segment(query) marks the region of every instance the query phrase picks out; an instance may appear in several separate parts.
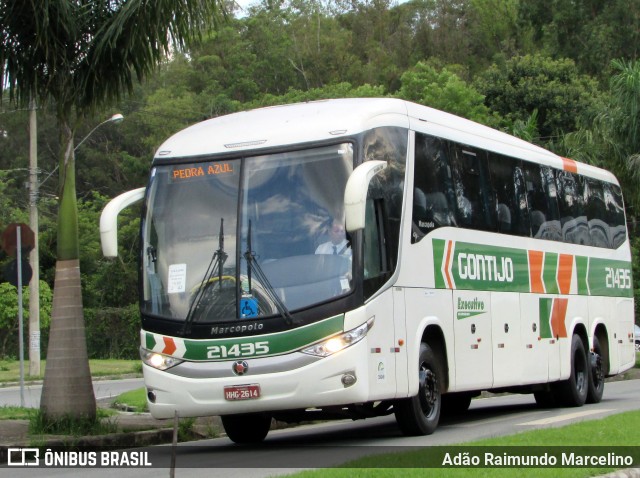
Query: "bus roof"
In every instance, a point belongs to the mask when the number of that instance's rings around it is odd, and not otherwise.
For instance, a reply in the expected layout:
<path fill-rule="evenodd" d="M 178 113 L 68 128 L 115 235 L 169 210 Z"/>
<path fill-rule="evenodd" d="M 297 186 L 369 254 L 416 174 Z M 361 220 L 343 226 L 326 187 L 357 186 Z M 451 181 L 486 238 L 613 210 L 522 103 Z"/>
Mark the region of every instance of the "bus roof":
<path fill-rule="evenodd" d="M 356 134 L 379 126 L 397 126 L 412 129 L 509 156 L 582 174 L 617 184 L 616 178 L 608 171 L 561 157 L 545 149 L 505 133 L 460 117 L 425 106 L 393 98 L 350 98 L 317 101 L 256 109 L 213 118 L 191 126 L 173 135 L 162 144 L 155 155 L 155 161 L 172 158 L 199 157 L 220 154 L 260 154 L 260 150 L 282 147 L 296 144 L 318 142 Z"/>

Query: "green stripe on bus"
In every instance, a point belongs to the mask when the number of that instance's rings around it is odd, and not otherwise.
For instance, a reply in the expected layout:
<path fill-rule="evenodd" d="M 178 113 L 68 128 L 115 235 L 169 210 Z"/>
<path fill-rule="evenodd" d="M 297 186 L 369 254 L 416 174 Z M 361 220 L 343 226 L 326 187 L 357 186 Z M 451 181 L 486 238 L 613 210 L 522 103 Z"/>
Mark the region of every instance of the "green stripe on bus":
<path fill-rule="evenodd" d="M 528 259 L 526 250 L 493 246 L 479 246 L 475 244 L 456 242 L 454 255 L 451 259 L 452 263 L 452 275 L 457 289 L 497 291 L 506 291 L 529 292 L 529 280 Z"/>
<path fill-rule="evenodd" d="M 342 314 L 306 326 L 281 332 L 256 336 L 200 340 L 173 338 L 174 342 L 182 341 L 184 345 L 184 355 L 172 354 L 186 360 L 199 361 L 210 361 L 254 358 L 278 355 L 298 350 L 306 346 L 320 341 L 343 331 L 344 321 L 344 315 Z M 158 340 L 162 341 L 162 336 L 150 333 L 146 333 L 146 345 L 155 344 Z"/>
<path fill-rule="evenodd" d="M 553 299 L 551 298 L 539 298 L 539 319 L 540 337 L 547 339 L 553 338 L 553 336 L 550 322 L 552 309 Z"/>
<path fill-rule="evenodd" d="M 589 295 L 588 279 L 587 276 L 589 261 L 589 257 L 579 256 L 575 257 L 577 271 L 577 275 L 578 295 Z"/>
<path fill-rule="evenodd" d="M 151 350 L 156 346 L 156 342 L 154 334 L 149 333 L 145 333 L 145 345 L 146 349 Z"/>
<path fill-rule="evenodd" d="M 587 278 L 590 294 L 598 296 L 610 296 L 633 297 L 633 290 L 631 274 L 631 263 L 626 261 L 619 261 L 591 258 L 589 260 Z"/>
<path fill-rule="evenodd" d="M 434 265 L 435 287 L 441 289 L 446 288 L 446 284 L 445 280 L 443 276 L 442 269 L 445 256 L 445 249 L 446 241 L 438 239 L 434 239 L 432 242 Z"/>
<path fill-rule="evenodd" d="M 543 272 L 543 279 L 545 287 L 546 292 L 552 294 L 558 294 L 559 292 L 557 281 L 557 274 L 558 254 L 549 252 L 545 253 Z"/>
<path fill-rule="evenodd" d="M 469 290 L 524 292 L 531 292 L 529 267 L 527 250 L 454 241 L 453 256 L 448 260 L 454 289 Z M 571 273 L 577 278 L 571 293 L 581 295 L 620 297 L 633 297 L 633 290 L 630 261 L 624 261 L 567 255 L 575 258 L 575 269 Z M 558 265 L 559 253 L 545 252 L 543 264 L 542 277 L 546 293 L 551 294 L 559 294 L 558 277 Z M 444 289 L 449 287 L 442 270 L 445 265 L 448 241 L 433 238 L 432 243 L 433 252 L 435 288 Z"/>

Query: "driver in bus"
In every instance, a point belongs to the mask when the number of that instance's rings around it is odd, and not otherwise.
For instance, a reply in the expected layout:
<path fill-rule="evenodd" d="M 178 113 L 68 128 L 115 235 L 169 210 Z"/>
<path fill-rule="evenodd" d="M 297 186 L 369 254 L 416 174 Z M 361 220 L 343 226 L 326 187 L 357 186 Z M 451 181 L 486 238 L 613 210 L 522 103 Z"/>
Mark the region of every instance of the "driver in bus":
<path fill-rule="evenodd" d="M 322 254 L 337 255 L 350 258 L 352 254 L 350 244 L 346 237 L 345 230 L 343 223 L 337 219 L 333 219 L 329 233 L 330 240 L 319 245 L 315 250 L 315 254 Z"/>

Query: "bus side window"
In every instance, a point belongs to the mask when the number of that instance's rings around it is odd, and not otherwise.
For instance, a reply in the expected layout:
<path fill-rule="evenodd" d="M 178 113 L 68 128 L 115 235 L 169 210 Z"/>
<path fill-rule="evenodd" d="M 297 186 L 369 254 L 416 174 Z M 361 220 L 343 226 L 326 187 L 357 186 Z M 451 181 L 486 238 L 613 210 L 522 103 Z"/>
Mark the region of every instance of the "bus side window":
<path fill-rule="evenodd" d="M 520 161 L 493 153 L 489 153 L 489 166 L 491 174 L 491 178 L 497 201 L 497 224 L 498 232 L 522 236 L 529 236 L 530 232 L 529 216 L 526 204 L 526 194 L 523 174 Z"/>
<path fill-rule="evenodd" d="M 558 194 L 558 203 L 560 214 L 562 233 L 562 237 L 565 242 L 583 245 L 591 245 L 591 239 L 589 233 L 589 227 L 587 221 L 585 206 L 585 187 L 583 178 L 573 173 L 566 171 L 558 171 L 556 174 L 556 182 Z"/>
<path fill-rule="evenodd" d="M 496 211 L 495 196 L 492 190 L 489 175 L 486 152 L 463 145 L 451 144 L 449 151 L 454 173 L 454 185 L 458 211 L 457 218 L 459 225 L 470 229 L 492 231 L 496 231 Z"/>
<path fill-rule="evenodd" d="M 610 241 L 610 228 L 607 222 L 604 198 L 603 184 L 599 180 L 589 179 L 586 181 L 587 203 L 587 214 L 588 226 L 592 245 L 598 247 L 609 247 Z"/>
<path fill-rule="evenodd" d="M 384 199 L 377 199 L 367 198 L 366 209 L 365 229 L 363 234 L 364 262 L 364 293 L 365 299 L 371 297 L 382 285 L 389 278 L 390 268 L 388 253 L 384 238 L 387 227 Z"/>
<path fill-rule="evenodd" d="M 550 240 L 562 240 L 561 234 L 560 223 L 558 216 L 555 185 L 553 181 L 553 169 L 546 167 L 542 167 L 533 163 L 523 162 L 524 176 L 527 204 L 529 212 L 531 229 L 531 237 Z"/>
<path fill-rule="evenodd" d="M 446 152 L 447 148 L 441 139 L 416 132 L 416 139 L 414 169 L 414 192 L 412 218 L 413 222 L 412 243 L 420 241 L 426 234 L 440 227 L 456 225 L 454 213 L 455 209 L 453 182 Z"/>
<path fill-rule="evenodd" d="M 624 208 L 621 190 L 617 185 L 605 183 L 603 185 L 606 221 L 609 225 L 610 240 L 609 241 L 610 247 L 616 249 L 626 241 L 627 229 L 625 222 Z"/>

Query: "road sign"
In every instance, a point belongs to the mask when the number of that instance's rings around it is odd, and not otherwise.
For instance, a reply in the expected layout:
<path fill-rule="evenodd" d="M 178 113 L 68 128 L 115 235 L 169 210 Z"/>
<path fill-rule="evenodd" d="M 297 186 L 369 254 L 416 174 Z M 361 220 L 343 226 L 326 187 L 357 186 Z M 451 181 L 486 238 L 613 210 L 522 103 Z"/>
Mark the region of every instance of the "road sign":
<path fill-rule="evenodd" d="M 15 257 L 17 252 L 17 228 L 20 227 L 21 247 L 23 253 L 28 253 L 35 247 L 35 234 L 28 225 L 21 223 L 13 223 L 8 225 L 2 234 L 2 247 L 9 256 Z"/>
<path fill-rule="evenodd" d="M 16 287 L 20 286 L 19 285 L 18 276 L 18 268 L 17 259 L 14 259 L 7 264 L 4 271 L 4 276 L 7 281 Z M 25 260 L 21 260 L 21 268 L 22 272 L 21 279 L 21 285 L 23 286 L 28 285 L 32 277 L 33 273 L 31 265 Z"/>

